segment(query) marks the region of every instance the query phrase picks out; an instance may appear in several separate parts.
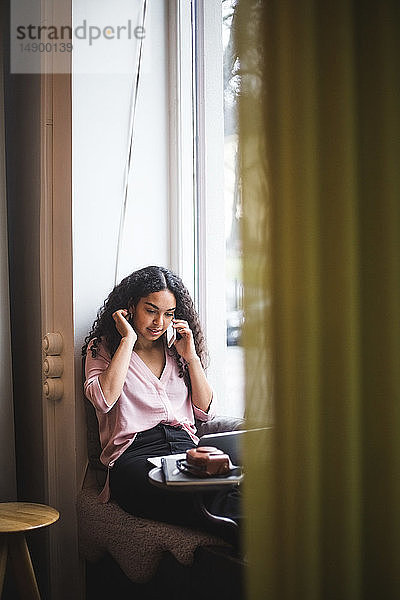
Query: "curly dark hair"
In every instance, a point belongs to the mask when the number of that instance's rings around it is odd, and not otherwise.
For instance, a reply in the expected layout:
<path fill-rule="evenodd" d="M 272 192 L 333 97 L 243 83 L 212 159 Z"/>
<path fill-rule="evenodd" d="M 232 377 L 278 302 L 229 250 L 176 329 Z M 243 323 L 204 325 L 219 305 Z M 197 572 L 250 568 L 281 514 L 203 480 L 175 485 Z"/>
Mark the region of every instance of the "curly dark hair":
<path fill-rule="evenodd" d="M 174 295 L 176 302 L 175 317 L 187 321 L 192 332 L 196 351 L 204 369 L 208 364 L 208 354 L 204 335 L 191 297 L 180 277 L 166 268 L 157 266 L 148 266 L 132 273 L 121 281 L 111 292 L 100 309 L 82 348 L 82 355 L 86 355 L 89 343 L 93 340 L 91 351 L 96 356 L 98 343 L 103 340 L 112 358 L 119 345 L 121 338 L 112 316 L 115 311 L 119 309 L 137 305 L 140 298 L 145 297 L 152 293 L 168 289 Z M 188 380 L 187 366 L 173 346 L 169 351 L 173 354 L 178 364 L 180 376 Z"/>

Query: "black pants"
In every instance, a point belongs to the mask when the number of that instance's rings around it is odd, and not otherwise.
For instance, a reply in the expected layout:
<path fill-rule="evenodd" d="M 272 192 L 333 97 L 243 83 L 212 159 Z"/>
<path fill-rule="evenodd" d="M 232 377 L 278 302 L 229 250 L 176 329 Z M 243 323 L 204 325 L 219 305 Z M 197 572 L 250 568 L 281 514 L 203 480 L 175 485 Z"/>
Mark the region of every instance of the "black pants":
<path fill-rule="evenodd" d="M 135 440 L 127 450 L 118 458 L 110 472 L 110 484 L 111 496 L 125 511 L 135 515 L 171 523 L 198 527 L 216 532 L 199 512 L 192 493 L 164 490 L 151 484 L 148 479 L 148 473 L 153 467 L 146 458 L 165 455 L 182 453 L 195 445 L 187 432 L 180 427 L 159 424 L 154 428 L 137 434 Z M 224 493 L 210 492 L 206 498 L 206 504 L 212 512 L 237 519 L 240 513 L 238 492 Z"/>

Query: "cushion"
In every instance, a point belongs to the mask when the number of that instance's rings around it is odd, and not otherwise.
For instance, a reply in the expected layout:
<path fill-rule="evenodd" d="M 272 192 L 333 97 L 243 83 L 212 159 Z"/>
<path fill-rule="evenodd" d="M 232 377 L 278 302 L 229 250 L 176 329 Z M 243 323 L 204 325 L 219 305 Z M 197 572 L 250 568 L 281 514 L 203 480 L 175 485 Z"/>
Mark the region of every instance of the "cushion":
<path fill-rule="evenodd" d="M 78 495 L 77 506 L 79 541 L 79 548 L 81 556 L 90 562 L 97 562 L 108 552 L 133 582 L 145 582 L 150 580 L 155 573 L 162 557 L 165 552 L 171 553 L 182 565 L 189 566 L 193 564 L 195 550 L 200 546 L 220 546 L 229 548 L 229 544 L 222 539 L 209 533 L 180 526 L 149 520 L 131 515 L 122 510 L 115 502 L 101 503 L 98 499 L 98 489 L 94 487 L 85 487 Z"/>

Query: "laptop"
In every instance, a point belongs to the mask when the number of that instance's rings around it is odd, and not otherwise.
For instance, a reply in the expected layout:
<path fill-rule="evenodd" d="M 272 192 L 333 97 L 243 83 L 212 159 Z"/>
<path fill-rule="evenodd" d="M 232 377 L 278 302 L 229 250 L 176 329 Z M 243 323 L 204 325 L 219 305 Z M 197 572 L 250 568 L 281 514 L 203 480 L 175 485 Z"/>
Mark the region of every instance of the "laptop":
<path fill-rule="evenodd" d="M 203 435 L 199 441 L 198 446 L 212 446 L 217 448 L 229 455 L 233 465 L 242 466 L 243 464 L 243 444 L 245 439 L 251 444 L 254 439 L 254 445 L 259 436 L 259 432 L 270 428 L 266 427 L 253 429 L 241 430 Z"/>
<path fill-rule="evenodd" d="M 178 467 L 177 462 L 184 461 L 186 457 L 186 453 L 157 457 L 148 458 L 149 462 L 158 467 L 162 467 L 166 484 L 174 485 L 187 485 L 189 481 L 192 484 L 198 483 L 204 485 L 211 485 L 217 478 L 219 483 L 239 483 L 243 478 L 242 468 L 243 462 L 243 444 L 245 437 L 252 445 L 252 439 L 254 439 L 254 445 L 259 437 L 259 432 L 270 428 L 260 428 L 202 435 L 197 446 L 212 446 L 217 448 L 229 455 L 231 462 L 232 470 L 228 475 L 216 477 L 204 478 L 195 478 L 184 473 Z"/>

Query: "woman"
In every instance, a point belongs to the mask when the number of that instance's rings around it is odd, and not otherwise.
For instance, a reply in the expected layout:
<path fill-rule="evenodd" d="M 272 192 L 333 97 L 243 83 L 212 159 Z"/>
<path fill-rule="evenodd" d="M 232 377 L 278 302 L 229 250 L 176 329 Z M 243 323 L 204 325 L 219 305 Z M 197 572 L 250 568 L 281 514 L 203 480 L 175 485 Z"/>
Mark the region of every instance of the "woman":
<path fill-rule="evenodd" d="M 95 407 L 98 419 L 102 451 L 100 459 L 108 467 L 109 477 L 101 495 L 102 501 L 107 501 L 111 495 L 123 509 L 135 515 L 184 524 L 199 524 L 199 517 L 189 494 L 167 492 L 148 483 L 148 472 L 151 466 L 146 458 L 184 452 L 197 444 L 195 418 L 205 421 L 212 418 L 212 391 L 205 374 L 207 355 L 205 340 L 193 302 L 181 279 L 166 268 L 150 266 L 133 273 L 115 287 L 100 310 L 83 348 L 86 359 L 85 394 Z M 167 345 L 167 330 L 176 332 L 176 340 L 170 349 Z"/>

